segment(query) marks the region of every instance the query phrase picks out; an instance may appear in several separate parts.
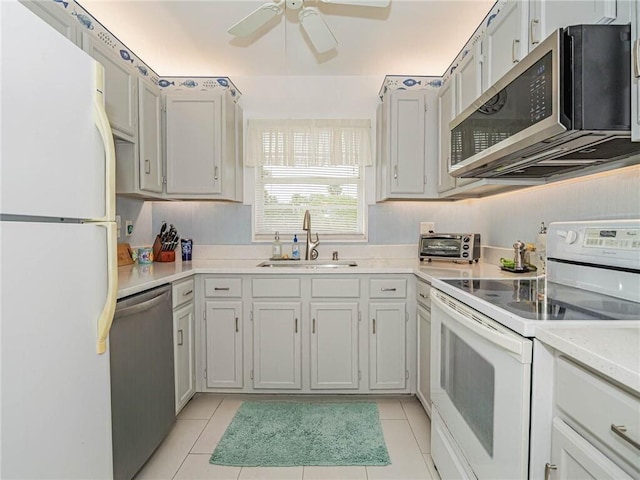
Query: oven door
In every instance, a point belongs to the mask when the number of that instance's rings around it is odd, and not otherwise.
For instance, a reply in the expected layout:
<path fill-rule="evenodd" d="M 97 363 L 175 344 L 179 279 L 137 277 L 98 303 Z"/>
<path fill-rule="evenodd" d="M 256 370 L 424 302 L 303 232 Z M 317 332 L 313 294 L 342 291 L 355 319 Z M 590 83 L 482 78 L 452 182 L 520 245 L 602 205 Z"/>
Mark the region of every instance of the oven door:
<path fill-rule="evenodd" d="M 504 479 L 527 478 L 528 462 L 532 342 L 438 290 L 432 289 L 431 386 L 431 398 L 445 425 L 478 479 Z M 433 450 L 434 464 L 451 464 L 453 459 L 437 457 L 452 451 L 434 443 Z M 438 437 L 434 435 L 433 442 L 439 442 Z"/>

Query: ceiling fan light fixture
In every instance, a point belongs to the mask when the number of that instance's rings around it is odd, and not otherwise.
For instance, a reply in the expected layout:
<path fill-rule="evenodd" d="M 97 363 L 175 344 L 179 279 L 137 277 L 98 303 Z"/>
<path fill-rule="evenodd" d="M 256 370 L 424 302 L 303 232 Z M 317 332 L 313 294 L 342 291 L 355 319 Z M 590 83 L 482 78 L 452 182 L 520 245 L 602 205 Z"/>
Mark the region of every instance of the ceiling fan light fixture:
<path fill-rule="evenodd" d="M 315 50 L 320 54 L 330 51 L 336 47 L 338 43 L 322 17 L 316 9 L 307 7 L 302 9 L 299 15 L 299 20 L 302 28 L 311 42 Z"/>
<path fill-rule="evenodd" d="M 264 4 L 228 29 L 227 32 L 235 36 L 244 37 L 250 36 L 272 19 L 282 13 L 281 2 Z"/>

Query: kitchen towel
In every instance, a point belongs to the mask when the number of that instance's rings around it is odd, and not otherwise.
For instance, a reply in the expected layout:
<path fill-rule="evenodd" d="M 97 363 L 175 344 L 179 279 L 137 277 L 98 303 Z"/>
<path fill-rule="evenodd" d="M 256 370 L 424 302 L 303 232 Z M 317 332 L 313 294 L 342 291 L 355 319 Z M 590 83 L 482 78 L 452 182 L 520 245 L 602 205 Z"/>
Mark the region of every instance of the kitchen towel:
<path fill-rule="evenodd" d="M 217 446 L 210 460 L 211 464 L 238 466 L 302 466 L 306 465 L 337 466 L 362 465 L 380 466 L 389 465 L 390 461 L 383 435 L 376 404 L 372 402 L 356 402 L 330 403 L 246 401 L 241 406 Z"/>

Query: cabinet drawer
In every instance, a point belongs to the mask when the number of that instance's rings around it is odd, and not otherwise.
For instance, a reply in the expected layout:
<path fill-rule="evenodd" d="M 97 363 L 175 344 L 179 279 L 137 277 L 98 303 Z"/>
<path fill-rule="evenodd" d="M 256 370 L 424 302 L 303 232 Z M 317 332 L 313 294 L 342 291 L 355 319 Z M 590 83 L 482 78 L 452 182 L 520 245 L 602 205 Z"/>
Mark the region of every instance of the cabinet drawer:
<path fill-rule="evenodd" d="M 242 282 L 240 278 L 205 278 L 204 283 L 205 297 L 242 297 Z"/>
<path fill-rule="evenodd" d="M 300 285 L 301 281 L 299 278 L 254 278 L 252 281 L 252 297 L 300 297 L 301 287 Z"/>
<path fill-rule="evenodd" d="M 330 297 L 335 298 L 345 298 L 343 297 L 355 298 L 360 297 L 360 281 L 356 278 L 318 278 L 312 279 L 311 288 L 311 295 L 315 298 L 326 298 Z"/>
<path fill-rule="evenodd" d="M 370 298 L 406 298 L 406 279 L 370 279 Z"/>
<path fill-rule="evenodd" d="M 629 441 L 624 439 L 613 431 L 612 425 L 623 426 L 627 429 L 624 434 L 636 442 L 640 442 L 640 398 L 630 394 L 596 375 L 560 357 L 556 365 L 556 404 L 566 422 L 580 432 L 588 432 L 595 437 L 609 449 L 607 456 L 616 456 L 627 461 L 636 471 L 640 472 L 640 459 L 638 452 Z"/>
<path fill-rule="evenodd" d="M 188 280 L 176 282 L 172 284 L 172 305 L 174 309 L 179 306 L 193 300 L 194 296 L 194 282 L 193 278 L 189 278 Z"/>
<path fill-rule="evenodd" d="M 431 285 L 424 281 L 418 280 L 416 282 L 416 296 L 418 303 L 428 308 L 430 307 L 430 295 Z"/>

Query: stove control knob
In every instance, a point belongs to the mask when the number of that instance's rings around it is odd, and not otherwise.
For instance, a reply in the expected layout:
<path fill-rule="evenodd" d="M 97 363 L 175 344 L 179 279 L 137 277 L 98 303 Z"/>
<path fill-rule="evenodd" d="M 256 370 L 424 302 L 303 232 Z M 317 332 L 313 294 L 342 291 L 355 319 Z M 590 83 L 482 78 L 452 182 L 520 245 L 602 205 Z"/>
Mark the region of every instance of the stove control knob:
<path fill-rule="evenodd" d="M 565 239 L 565 243 L 570 244 L 572 244 L 576 242 L 578 236 L 576 231 L 568 230 L 570 231 L 567 231 Z"/>

